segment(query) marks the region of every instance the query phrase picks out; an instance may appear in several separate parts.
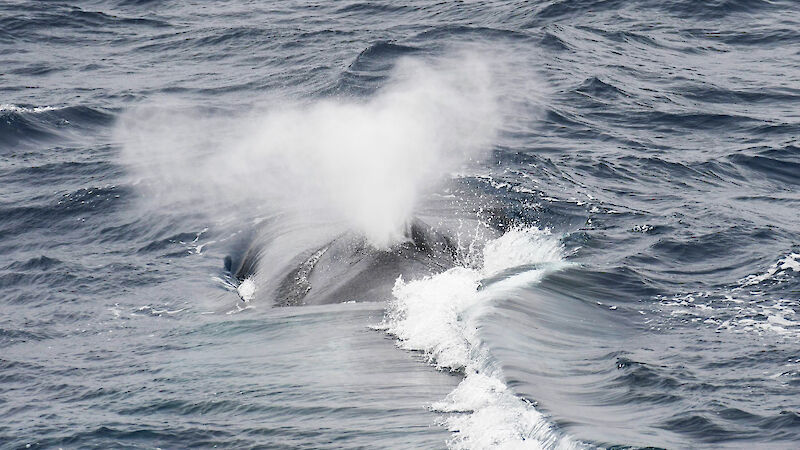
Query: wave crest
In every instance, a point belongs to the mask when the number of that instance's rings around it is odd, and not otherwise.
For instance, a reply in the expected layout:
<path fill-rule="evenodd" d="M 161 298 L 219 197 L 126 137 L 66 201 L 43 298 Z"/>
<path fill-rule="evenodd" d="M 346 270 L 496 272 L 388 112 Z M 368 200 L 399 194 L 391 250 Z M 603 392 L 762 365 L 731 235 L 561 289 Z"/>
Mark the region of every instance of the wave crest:
<path fill-rule="evenodd" d="M 464 379 L 445 399 L 432 405 L 433 410 L 451 414 L 443 419 L 443 424 L 456 434 L 448 444 L 452 448 L 577 448 L 583 445 L 571 440 L 551 423 L 528 400 L 518 397 L 504 382 L 503 374 L 484 346 L 480 336 L 481 318 L 504 293 L 538 282 L 546 273 L 566 266 L 562 245 L 549 231 L 534 227 L 512 229 L 499 238 L 487 242 L 482 250 L 482 267 L 457 267 L 433 276 L 407 282 L 399 277 L 393 291 L 394 299 L 390 303 L 381 329 L 398 338 L 398 347 L 423 352 L 429 362 L 441 370 L 464 372 Z"/>

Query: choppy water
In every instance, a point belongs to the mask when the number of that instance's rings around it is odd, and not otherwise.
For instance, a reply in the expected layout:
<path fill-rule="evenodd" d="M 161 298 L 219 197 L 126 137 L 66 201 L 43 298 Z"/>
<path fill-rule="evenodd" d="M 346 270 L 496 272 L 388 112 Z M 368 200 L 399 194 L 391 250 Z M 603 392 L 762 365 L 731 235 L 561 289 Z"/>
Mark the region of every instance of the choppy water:
<path fill-rule="evenodd" d="M 0 6 L 0 448 L 180 448 L 184 447 L 345 448 L 640 448 L 796 448 L 800 439 L 800 9 L 796 1 L 734 0 L 467 2 L 325 2 L 11 1 Z"/>

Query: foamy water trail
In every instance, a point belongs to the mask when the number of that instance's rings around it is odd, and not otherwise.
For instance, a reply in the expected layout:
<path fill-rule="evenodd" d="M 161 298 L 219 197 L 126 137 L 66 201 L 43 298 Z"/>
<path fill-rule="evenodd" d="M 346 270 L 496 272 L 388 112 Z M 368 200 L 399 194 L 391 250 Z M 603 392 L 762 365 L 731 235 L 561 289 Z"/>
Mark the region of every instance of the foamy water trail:
<path fill-rule="evenodd" d="M 527 401 L 517 396 L 503 381 L 502 371 L 493 361 L 480 337 L 480 319 L 504 294 L 537 283 L 546 273 L 566 266 L 561 244 L 549 231 L 532 228 L 512 230 L 484 246 L 482 268 L 457 267 L 434 276 L 412 281 L 397 280 L 382 329 L 397 337 L 399 348 L 424 352 L 430 363 L 443 370 L 463 371 L 465 378 L 445 399 L 432 405 L 433 409 L 447 414 L 442 423 L 455 434 L 448 446 L 455 449 L 540 448 L 582 448 L 582 444 L 572 440 L 557 429 Z"/>

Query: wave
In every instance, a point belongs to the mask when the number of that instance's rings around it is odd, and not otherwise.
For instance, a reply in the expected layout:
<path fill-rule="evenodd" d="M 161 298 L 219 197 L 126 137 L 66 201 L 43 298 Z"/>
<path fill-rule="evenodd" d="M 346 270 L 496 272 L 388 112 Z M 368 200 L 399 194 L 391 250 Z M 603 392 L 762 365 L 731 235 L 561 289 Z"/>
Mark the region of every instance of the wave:
<path fill-rule="evenodd" d="M 780 259 L 766 270 L 765 272 L 757 275 L 750 275 L 740 280 L 741 286 L 743 287 L 755 285 L 759 284 L 768 280 L 780 280 L 785 278 L 792 272 L 800 273 L 800 253 L 791 253 Z"/>
<path fill-rule="evenodd" d="M 36 144 L 59 137 L 61 142 L 74 136 L 70 136 L 77 131 L 95 130 L 99 127 L 110 124 L 113 119 L 113 114 L 105 109 L 82 106 L 67 106 L 63 107 L 5 104 L 0 104 L 0 151 L 9 150 L 13 151 L 24 145 Z"/>
<path fill-rule="evenodd" d="M 387 74 L 392 70 L 399 58 L 411 56 L 421 53 L 421 49 L 416 47 L 396 44 L 391 42 L 379 41 L 364 49 L 340 76 L 335 85 L 329 90 L 328 94 L 345 95 L 365 95 L 374 93 L 387 78 Z"/>
<path fill-rule="evenodd" d="M 57 109 L 57 108 L 49 106 L 44 106 L 28 107 L 20 106 L 12 104 L 0 104 L 0 113 L 6 112 L 23 113 L 37 113 L 51 111 Z"/>
<path fill-rule="evenodd" d="M 482 316 L 505 294 L 537 282 L 547 273 L 566 266 L 561 244 L 549 231 L 533 227 L 512 229 L 500 237 L 486 243 L 475 267 L 455 267 L 440 274 L 411 281 L 397 280 L 393 290 L 394 298 L 389 304 L 384 322 L 377 327 L 398 338 L 398 346 L 404 349 L 423 352 L 429 362 L 441 370 L 461 372 L 465 378 L 444 400 L 431 405 L 433 410 L 448 414 L 442 423 L 456 435 L 448 443 L 451 448 L 498 448 L 523 446 L 529 448 L 576 448 L 584 446 L 562 433 L 528 400 L 517 396 L 505 382 L 501 369 L 486 349 L 480 333 Z"/>
<path fill-rule="evenodd" d="M 764 13 L 771 9 L 776 10 L 776 3 L 768 0 L 716 0 L 704 2 L 698 2 L 691 0 L 673 0 L 668 2 L 658 2 L 660 8 L 679 17 L 683 17 L 694 18 L 698 17 L 721 18 L 733 14 L 749 14 Z"/>
<path fill-rule="evenodd" d="M 731 162 L 747 171 L 756 180 L 761 179 L 780 186 L 791 185 L 800 185 L 800 163 L 794 162 L 787 159 L 775 158 L 759 155 L 749 155 L 740 153 L 735 153 L 728 158 Z"/>
<path fill-rule="evenodd" d="M 77 7 L 68 8 L 61 5 L 42 7 L 35 5 L 29 5 L 28 15 L 10 15 L 0 18 L 0 30 L 20 40 L 34 41 L 42 36 L 38 33 L 48 33 L 48 37 L 58 38 L 61 36 L 52 36 L 53 29 L 96 32 L 100 27 L 140 26 L 154 28 L 169 27 L 169 23 L 159 20 L 149 18 L 120 16 L 97 11 L 87 11 Z M 72 39 L 67 42 L 74 42 Z"/>
<path fill-rule="evenodd" d="M 720 18 L 733 14 L 749 14 L 762 13 L 767 10 L 776 8 L 774 2 L 766 0 L 717 0 L 701 2 L 690 0 L 677 0 L 653 2 L 647 0 L 639 2 L 627 2 L 619 0 L 557 0 L 544 3 L 535 13 L 535 18 L 548 20 L 559 19 L 570 16 L 584 15 L 588 12 L 604 12 L 620 10 L 630 3 L 641 3 L 679 17 L 693 18 L 702 17 Z"/>
<path fill-rule="evenodd" d="M 611 10 L 615 9 L 625 2 L 618 0 L 557 0 L 545 4 L 536 11 L 535 16 L 538 19 L 553 19 L 575 14 L 584 14 L 586 11 Z"/>

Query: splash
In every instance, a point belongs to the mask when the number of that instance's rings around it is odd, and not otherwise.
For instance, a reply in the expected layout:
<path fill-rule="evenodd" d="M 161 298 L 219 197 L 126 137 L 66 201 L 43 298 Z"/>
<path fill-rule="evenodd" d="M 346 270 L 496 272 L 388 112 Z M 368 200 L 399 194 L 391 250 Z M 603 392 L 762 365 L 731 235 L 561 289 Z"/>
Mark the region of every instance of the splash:
<path fill-rule="evenodd" d="M 561 244 L 548 231 L 535 228 L 513 229 L 484 246 L 482 268 L 457 267 L 434 276 L 408 282 L 398 279 L 393 292 L 395 299 L 390 303 L 385 321 L 379 328 L 398 338 L 400 348 L 424 352 L 430 363 L 442 370 L 461 371 L 465 374 L 463 381 L 442 401 L 432 405 L 433 410 L 448 414 L 442 423 L 456 434 L 448 445 L 454 449 L 491 448 L 583 448 L 582 444 L 572 440 L 558 430 L 530 403 L 516 396 L 503 381 L 501 370 L 493 362 L 480 337 L 480 319 L 493 303 L 506 293 L 536 283 L 547 273 L 565 266 Z"/>

